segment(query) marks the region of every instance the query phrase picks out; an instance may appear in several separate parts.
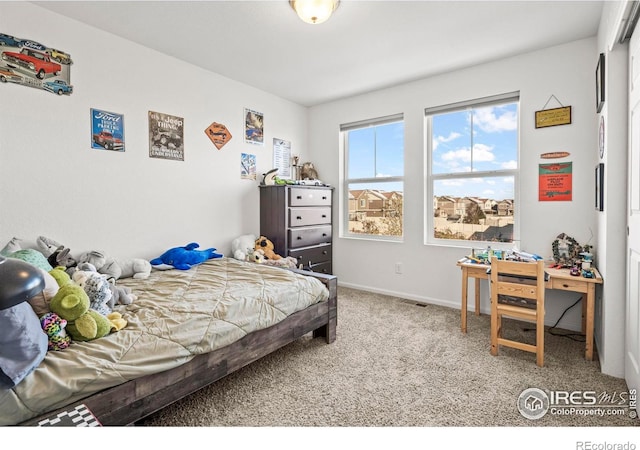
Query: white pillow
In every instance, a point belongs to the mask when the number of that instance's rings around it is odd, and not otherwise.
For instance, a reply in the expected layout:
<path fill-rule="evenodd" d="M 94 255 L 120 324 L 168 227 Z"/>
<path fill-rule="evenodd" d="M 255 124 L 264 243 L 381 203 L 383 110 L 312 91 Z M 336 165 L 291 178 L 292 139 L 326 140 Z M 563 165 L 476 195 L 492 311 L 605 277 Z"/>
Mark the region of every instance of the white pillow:
<path fill-rule="evenodd" d="M 55 296 L 59 289 L 59 285 L 53 276 L 43 269 L 38 268 L 43 277 L 45 282 L 45 286 L 43 291 L 30 299 L 28 301 L 31 306 L 38 317 L 39 318 L 50 311 L 50 306 L 49 306 L 51 299 Z"/>

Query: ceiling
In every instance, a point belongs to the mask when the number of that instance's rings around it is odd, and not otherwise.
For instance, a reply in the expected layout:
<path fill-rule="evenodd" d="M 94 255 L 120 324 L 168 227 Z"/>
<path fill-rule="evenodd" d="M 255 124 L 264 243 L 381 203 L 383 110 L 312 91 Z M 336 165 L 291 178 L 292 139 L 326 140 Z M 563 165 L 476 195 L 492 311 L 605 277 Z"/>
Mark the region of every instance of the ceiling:
<path fill-rule="evenodd" d="M 34 3 L 47 9 L 235 80 L 271 93 L 301 105 L 310 106 L 514 55 L 597 35 L 603 1 L 387 1 L 343 0 L 334 14 L 327 22 L 317 25 L 306 24 L 299 19 L 286 0 L 236 1 L 46 1 Z"/>

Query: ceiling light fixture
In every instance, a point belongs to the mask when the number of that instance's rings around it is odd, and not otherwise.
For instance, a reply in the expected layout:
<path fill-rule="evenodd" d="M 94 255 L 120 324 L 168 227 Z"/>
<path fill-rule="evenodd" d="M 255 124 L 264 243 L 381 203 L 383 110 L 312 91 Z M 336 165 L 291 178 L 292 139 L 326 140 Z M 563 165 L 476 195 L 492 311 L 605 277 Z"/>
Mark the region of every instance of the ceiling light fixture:
<path fill-rule="evenodd" d="M 340 0 L 290 0 L 289 2 L 291 6 L 296 12 L 300 18 L 302 20 L 307 23 L 314 24 L 319 24 L 325 22 L 337 8 L 339 4 Z"/>

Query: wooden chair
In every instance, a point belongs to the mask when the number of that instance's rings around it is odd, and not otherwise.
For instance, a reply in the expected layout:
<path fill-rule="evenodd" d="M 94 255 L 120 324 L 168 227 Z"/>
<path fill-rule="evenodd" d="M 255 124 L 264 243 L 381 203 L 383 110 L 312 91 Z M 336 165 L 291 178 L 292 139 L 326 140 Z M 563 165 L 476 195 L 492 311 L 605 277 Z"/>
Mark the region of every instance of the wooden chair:
<path fill-rule="evenodd" d="M 494 257 L 491 261 L 491 353 L 494 357 L 498 354 L 499 346 L 505 346 L 535 353 L 537 366 L 544 366 L 544 313 L 545 281 L 544 262 L 540 261 L 530 263 L 498 260 Z M 534 345 L 502 338 L 502 316 L 536 323 L 536 344 Z"/>

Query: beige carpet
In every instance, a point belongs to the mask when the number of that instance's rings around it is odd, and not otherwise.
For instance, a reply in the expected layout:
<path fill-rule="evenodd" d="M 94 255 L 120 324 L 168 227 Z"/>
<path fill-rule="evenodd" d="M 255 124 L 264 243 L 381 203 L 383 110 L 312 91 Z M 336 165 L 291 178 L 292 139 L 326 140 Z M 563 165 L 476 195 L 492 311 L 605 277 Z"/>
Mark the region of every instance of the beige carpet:
<path fill-rule="evenodd" d="M 624 380 L 601 374 L 598 363 L 584 360 L 584 343 L 546 333 L 545 368 L 536 367 L 534 354 L 503 348 L 498 357 L 489 354 L 489 317 L 469 315 L 467 335 L 461 334 L 459 310 L 430 305 L 418 306 L 411 301 L 339 287 L 339 307 L 337 341 L 329 346 L 323 340 L 305 337 L 159 412 L 139 423 L 148 426 L 230 426 L 346 427 L 517 426 L 638 426 L 638 420 L 623 416 L 546 415 L 538 420 L 526 419 L 517 410 L 517 400 L 522 390 L 533 387 L 549 391 L 587 391 L 614 396 L 628 391 Z M 510 332 L 533 337 L 534 331 L 522 331 L 521 324 L 510 328 Z"/>

